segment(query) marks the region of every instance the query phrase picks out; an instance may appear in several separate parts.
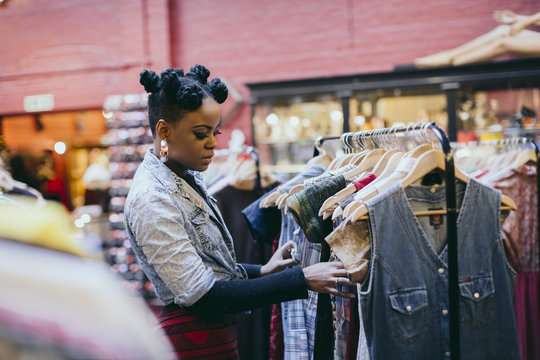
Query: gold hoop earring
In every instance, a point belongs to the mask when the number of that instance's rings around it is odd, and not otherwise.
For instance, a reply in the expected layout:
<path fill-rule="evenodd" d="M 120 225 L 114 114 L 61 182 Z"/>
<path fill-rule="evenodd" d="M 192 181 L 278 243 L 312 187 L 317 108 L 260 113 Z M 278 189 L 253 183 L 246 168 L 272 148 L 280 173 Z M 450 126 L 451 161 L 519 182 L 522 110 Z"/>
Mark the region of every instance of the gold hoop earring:
<path fill-rule="evenodd" d="M 160 147 L 160 159 L 164 164 L 168 159 L 168 144 L 166 140 L 161 140 Z"/>

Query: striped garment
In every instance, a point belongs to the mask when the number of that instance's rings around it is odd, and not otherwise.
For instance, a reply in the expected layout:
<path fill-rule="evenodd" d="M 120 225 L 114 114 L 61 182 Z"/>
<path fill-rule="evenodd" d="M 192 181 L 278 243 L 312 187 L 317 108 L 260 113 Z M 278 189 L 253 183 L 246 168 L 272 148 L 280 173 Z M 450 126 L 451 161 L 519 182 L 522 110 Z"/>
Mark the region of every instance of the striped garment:
<path fill-rule="evenodd" d="M 159 325 L 167 335 L 174 349 L 174 354 L 177 359 L 205 359 L 212 360 L 239 359 L 237 338 L 236 317 L 233 315 L 227 315 L 212 319 L 204 319 L 190 311 L 173 305 L 168 305 L 159 318 Z"/>
<path fill-rule="evenodd" d="M 284 360 L 308 360 L 313 358 L 315 342 L 315 331 L 317 307 L 317 293 L 312 291 L 308 291 L 308 299 L 300 299 L 281 304 L 287 306 L 287 315 L 286 320 L 288 325 L 283 328 L 288 330 L 284 334 Z M 311 243 L 306 240 L 304 234 L 298 225 L 294 224 L 296 229 L 293 233 L 295 243 L 299 252 L 299 259 L 303 267 L 318 263 L 320 258 L 321 245 L 317 243 Z M 292 217 L 289 213 L 288 217 Z"/>

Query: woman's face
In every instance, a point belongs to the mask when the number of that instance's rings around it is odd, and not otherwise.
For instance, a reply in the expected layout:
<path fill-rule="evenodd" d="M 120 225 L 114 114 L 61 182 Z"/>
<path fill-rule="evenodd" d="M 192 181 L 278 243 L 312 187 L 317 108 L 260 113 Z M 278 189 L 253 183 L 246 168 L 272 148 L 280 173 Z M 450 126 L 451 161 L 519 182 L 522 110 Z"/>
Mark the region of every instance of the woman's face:
<path fill-rule="evenodd" d="M 170 125 L 170 130 L 167 137 L 169 161 L 173 161 L 180 164 L 187 169 L 198 171 L 202 171 L 206 170 L 211 162 L 217 144 L 216 137 L 220 124 L 220 111 L 216 102 L 210 98 L 205 98 L 200 108 L 193 112 L 189 112 L 179 121 Z"/>

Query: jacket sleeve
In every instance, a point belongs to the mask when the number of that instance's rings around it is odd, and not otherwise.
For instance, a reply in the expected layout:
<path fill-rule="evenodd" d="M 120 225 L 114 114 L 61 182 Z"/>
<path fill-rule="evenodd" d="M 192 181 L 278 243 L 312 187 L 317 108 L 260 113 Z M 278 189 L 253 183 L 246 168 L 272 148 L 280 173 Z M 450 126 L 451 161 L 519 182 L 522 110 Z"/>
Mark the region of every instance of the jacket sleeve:
<path fill-rule="evenodd" d="M 192 305 L 211 289 L 215 281 L 213 272 L 210 267 L 206 267 L 191 242 L 186 231 L 184 219 L 182 215 L 174 205 L 168 194 L 164 192 L 153 191 L 145 194 L 140 194 L 130 203 L 126 224 L 128 228 L 128 235 L 133 245 L 134 250 L 138 250 L 137 256 L 145 268 L 145 272 L 152 282 L 160 284 L 170 290 L 174 296 L 174 302 L 180 306 L 187 307 Z"/>

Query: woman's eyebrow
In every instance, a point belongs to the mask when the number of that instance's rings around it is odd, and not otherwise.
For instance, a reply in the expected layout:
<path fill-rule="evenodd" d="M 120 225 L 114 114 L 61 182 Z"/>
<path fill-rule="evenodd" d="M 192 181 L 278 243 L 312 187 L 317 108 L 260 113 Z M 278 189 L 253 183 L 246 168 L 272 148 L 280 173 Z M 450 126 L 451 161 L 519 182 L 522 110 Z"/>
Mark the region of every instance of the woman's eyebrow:
<path fill-rule="evenodd" d="M 212 127 L 207 125 L 195 125 L 197 126 L 193 126 L 192 129 L 200 128 L 204 128 L 208 130 L 212 130 Z"/>

